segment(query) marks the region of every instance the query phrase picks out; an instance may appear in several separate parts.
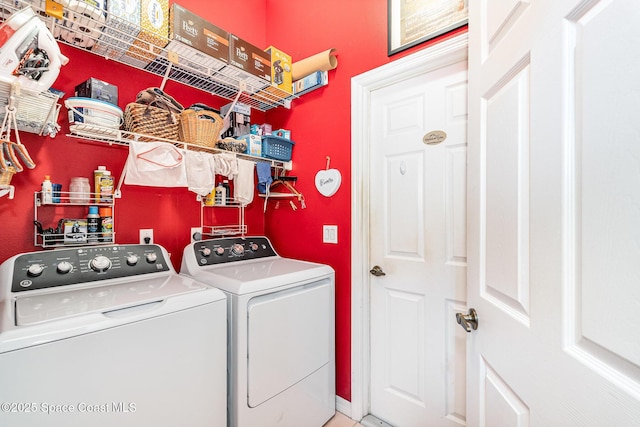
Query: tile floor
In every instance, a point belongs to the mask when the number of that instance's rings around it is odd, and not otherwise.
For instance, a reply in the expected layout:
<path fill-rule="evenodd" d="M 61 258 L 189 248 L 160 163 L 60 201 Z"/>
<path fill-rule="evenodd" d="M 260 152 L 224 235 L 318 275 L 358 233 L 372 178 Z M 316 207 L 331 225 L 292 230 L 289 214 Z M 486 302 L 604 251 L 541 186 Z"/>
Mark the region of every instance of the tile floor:
<path fill-rule="evenodd" d="M 336 412 L 336 415 L 326 423 L 323 427 L 364 427 L 356 421 L 351 419 L 345 415 L 339 412 Z"/>

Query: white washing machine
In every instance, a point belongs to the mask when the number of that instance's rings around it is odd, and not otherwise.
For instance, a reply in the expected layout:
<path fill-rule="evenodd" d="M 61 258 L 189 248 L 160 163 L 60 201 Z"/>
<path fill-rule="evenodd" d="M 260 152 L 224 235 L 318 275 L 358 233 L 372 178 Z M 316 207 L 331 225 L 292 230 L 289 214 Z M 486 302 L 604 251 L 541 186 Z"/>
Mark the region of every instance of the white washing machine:
<path fill-rule="evenodd" d="M 227 296 L 228 308 L 229 426 L 236 427 L 320 427 L 335 414 L 334 271 L 330 266 L 279 257 L 266 237 L 212 239 L 193 243 L 184 249 L 181 273 L 222 290 Z"/>
<path fill-rule="evenodd" d="M 121 426 L 140 427 L 211 426 L 226 427 L 226 296 L 220 291 L 174 272 L 165 249 L 156 245 L 110 245 L 42 251 L 14 256 L 0 265 L 0 425 L 16 427 Z"/>

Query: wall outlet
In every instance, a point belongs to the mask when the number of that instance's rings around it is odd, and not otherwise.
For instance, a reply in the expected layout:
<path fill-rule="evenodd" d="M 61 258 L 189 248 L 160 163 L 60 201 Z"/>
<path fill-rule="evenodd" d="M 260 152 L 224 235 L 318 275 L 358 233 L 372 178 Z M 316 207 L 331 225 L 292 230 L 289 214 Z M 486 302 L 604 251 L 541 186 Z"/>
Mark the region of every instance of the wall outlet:
<path fill-rule="evenodd" d="M 153 229 L 140 229 L 139 232 L 139 240 L 140 244 L 150 244 L 154 243 L 153 236 Z"/>
<path fill-rule="evenodd" d="M 202 227 L 191 227 L 190 238 L 191 243 L 202 240 Z"/>
<path fill-rule="evenodd" d="M 323 225 L 323 243 L 328 243 L 337 244 L 338 242 L 338 229 L 337 225 Z"/>

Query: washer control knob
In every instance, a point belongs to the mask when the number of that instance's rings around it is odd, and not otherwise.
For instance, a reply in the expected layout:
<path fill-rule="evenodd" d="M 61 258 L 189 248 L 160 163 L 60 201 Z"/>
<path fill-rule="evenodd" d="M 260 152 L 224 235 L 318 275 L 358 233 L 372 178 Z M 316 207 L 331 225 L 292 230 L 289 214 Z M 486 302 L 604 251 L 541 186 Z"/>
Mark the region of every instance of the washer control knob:
<path fill-rule="evenodd" d="M 99 255 L 94 258 L 90 261 L 90 266 L 94 271 L 99 272 L 104 272 L 108 270 L 111 266 L 111 262 L 109 258 L 105 256 L 101 255 Z"/>
<path fill-rule="evenodd" d="M 251 243 L 250 248 L 251 251 L 254 252 L 258 251 L 259 247 L 258 244 L 254 243 Z"/>
<path fill-rule="evenodd" d="M 139 261 L 139 257 L 138 256 L 134 254 L 131 254 L 127 256 L 126 261 L 127 265 L 131 266 L 135 266 L 138 262 Z"/>
<path fill-rule="evenodd" d="M 66 274 L 72 271 L 73 270 L 73 266 L 70 262 L 66 261 L 61 261 L 57 266 L 57 272 L 61 274 Z"/>
<path fill-rule="evenodd" d="M 244 249 L 243 245 L 239 244 L 234 244 L 231 249 L 231 250 L 234 255 L 240 256 L 244 253 Z"/>
<path fill-rule="evenodd" d="M 211 249 L 207 247 L 205 247 L 200 250 L 201 254 L 205 257 L 209 257 L 211 254 Z"/>
<path fill-rule="evenodd" d="M 224 255 L 225 251 L 225 249 L 224 248 L 220 246 L 215 249 L 215 254 L 219 256 L 220 256 Z"/>
<path fill-rule="evenodd" d="M 27 271 L 27 275 L 30 277 L 37 277 L 41 275 L 44 270 L 44 267 L 40 264 L 33 264 L 28 267 Z"/>
<path fill-rule="evenodd" d="M 152 263 L 156 262 L 157 258 L 157 254 L 155 252 L 151 252 L 151 253 L 146 254 L 146 259 L 148 263 Z"/>

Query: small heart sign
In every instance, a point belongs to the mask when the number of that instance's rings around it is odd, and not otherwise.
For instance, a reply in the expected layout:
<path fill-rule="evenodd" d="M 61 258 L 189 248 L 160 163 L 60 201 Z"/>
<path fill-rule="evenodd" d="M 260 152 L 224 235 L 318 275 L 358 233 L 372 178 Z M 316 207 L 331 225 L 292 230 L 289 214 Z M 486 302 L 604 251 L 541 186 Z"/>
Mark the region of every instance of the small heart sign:
<path fill-rule="evenodd" d="M 339 188 L 341 184 L 341 176 L 340 172 L 336 169 L 328 169 L 326 170 L 322 170 L 317 173 L 315 177 L 315 183 L 316 187 L 321 194 L 326 197 L 329 197 L 335 194 Z"/>

